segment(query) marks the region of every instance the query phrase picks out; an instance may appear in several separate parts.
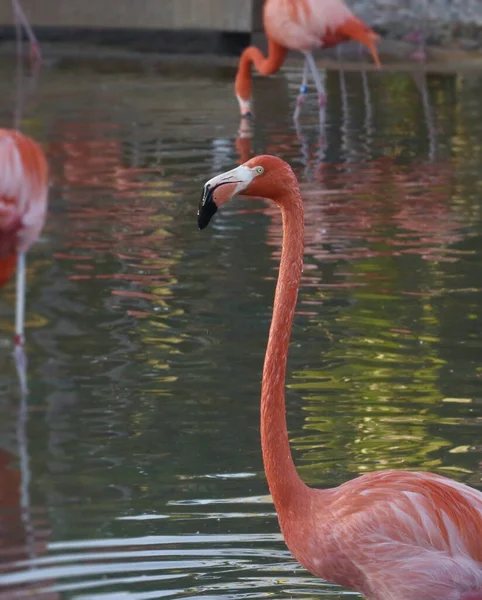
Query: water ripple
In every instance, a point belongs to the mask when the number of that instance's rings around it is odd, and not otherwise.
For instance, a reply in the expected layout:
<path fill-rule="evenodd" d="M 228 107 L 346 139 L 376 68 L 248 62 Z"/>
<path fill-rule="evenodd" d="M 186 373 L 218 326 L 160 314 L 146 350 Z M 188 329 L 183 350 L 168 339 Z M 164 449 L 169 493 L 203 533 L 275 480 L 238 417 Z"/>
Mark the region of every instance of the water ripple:
<path fill-rule="evenodd" d="M 482 407 L 481 326 L 482 213 L 480 200 L 482 79 L 478 73 L 445 75 L 333 70 L 326 73 L 328 106 L 320 115 L 311 92 L 298 125 L 291 121 L 302 65 L 288 65 L 279 77 L 254 79 L 255 122 L 240 121 L 232 88 L 234 68 L 182 70 L 161 60 L 135 72 L 98 61 L 45 66 L 21 126 L 44 144 L 52 170 L 49 219 L 41 239 L 28 254 L 28 397 L 21 402 L 9 348 L 13 325 L 14 284 L 3 289 L 0 310 L 3 379 L 0 384 L 0 598 L 87 599 L 322 597 L 332 599 L 353 595 L 311 577 L 292 559 L 283 542 L 263 472 L 259 439 L 260 377 L 280 254 L 281 226 L 279 211 L 271 202 L 240 198 L 218 212 L 209 230 L 198 232 L 195 213 L 204 181 L 257 153 L 273 153 L 289 161 L 299 177 L 306 211 L 305 265 L 291 344 L 287 386 L 288 425 L 296 463 L 305 481 L 326 488 L 363 472 L 390 467 L 434 470 L 480 488 Z M 12 71 L 4 60 L 0 114 L 10 116 Z"/>

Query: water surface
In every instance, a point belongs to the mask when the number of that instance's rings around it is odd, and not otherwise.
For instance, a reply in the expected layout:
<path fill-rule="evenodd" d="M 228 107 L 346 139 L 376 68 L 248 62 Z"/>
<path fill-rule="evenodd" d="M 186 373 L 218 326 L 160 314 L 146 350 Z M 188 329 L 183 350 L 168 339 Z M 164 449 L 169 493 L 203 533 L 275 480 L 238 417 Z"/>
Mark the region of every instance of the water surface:
<path fill-rule="evenodd" d="M 232 70 L 126 70 L 71 62 L 47 66 L 25 104 L 21 128 L 42 142 L 53 169 L 49 223 L 29 255 L 28 338 L 29 398 L 20 398 L 9 342 L 13 329 L 14 284 L 4 289 L 0 301 L 1 346 L 0 417 L 0 597 L 53 599 L 250 598 L 340 598 L 347 593 L 312 577 L 291 558 L 283 543 L 263 473 L 259 444 L 260 377 L 280 250 L 280 216 L 271 203 L 238 199 L 218 214 L 207 231 L 197 231 L 196 214 L 201 187 L 207 179 L 256 153 L 273 153 L 291 162 L 300 180 L 305 200 L 307 232 L 305 266 L 290 353 L 287 399 L 290 438 L 301 476 L 312 485 L 328 487 L 367 471 L 388 468 L 427 469 L 481 488 L 482 451 L 482 179 L 482 77 L 478 72 L 456 74 L 328 72 L 328 105 L 321 126 L 314 95 L 309 97 L 298 128 L 291 119 L 301 70 L 290 66 L 280 78 L 255 81 L 255 122 L 238 136 L 238 110 L 232 94 Z M 3 126 L 11 126 L 13 66 L 3 58 L 0 111 Z"/>

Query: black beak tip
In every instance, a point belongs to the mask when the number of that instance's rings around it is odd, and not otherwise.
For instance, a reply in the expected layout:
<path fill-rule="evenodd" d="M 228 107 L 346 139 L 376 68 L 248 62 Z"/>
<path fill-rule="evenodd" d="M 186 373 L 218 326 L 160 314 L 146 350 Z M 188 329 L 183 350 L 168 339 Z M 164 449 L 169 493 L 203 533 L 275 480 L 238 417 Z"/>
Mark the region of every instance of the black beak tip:
<path fill-rule="evenodd" d="M 207 227 L 211 219 L 218 210 L 216 203 L 212 200 L 209 200 L 199 207 L 198 214 L 198 226 L 200 230 L 202 230 Z"/>

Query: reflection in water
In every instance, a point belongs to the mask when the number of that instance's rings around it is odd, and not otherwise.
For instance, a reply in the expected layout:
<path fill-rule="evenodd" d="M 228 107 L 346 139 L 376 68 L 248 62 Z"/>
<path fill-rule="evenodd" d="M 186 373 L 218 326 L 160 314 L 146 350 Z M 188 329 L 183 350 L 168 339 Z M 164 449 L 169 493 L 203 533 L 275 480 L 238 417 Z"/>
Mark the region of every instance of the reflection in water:
<path fill-rule="evenodd" d="M 47 553 L 47 541 L 50 533 L 48 525 L 44 521 L 45 509 L 38 506 L 32 507 L 30 494 L 31 474 L 28 434 L 28 399 L 26 391 L 26 373 L 19 371 L 20 398 L 16 410 L 16 422 L 5 419 L 7 427 L 2 432 L 2 445 L 0 452 L 0 550 L 1 559 L 0 579 L 4 579 L 12 568 L 16 569 L 23 563 L 34 565 Z M 11 598 L 36 593 L 38 582 L 34 579 L 29 582 L 25 579 L 20 586 L 14 583 L 5 594 L 0 593 L 0 598 Z M 45 600 L 54 600 L 60 597 L 51 590 L 46 590 L 40 597 Z M 54 584 L 50 577 L 49 585 Z M 6 448 L 12 444 L 12 450 Z"/>
<path fill-rule="evenodd" d="M 327 103 L 322 139 L 318 111 L 310 101 L 296 130 L 290 86 L 299 86 L 300 68 L 286 68 L 287 79 L 255 80 L 256 122 L 243 121 L 237 136 L 238 117 L 231 91 L 233 73 L 101 73 L 70 63 L 68 69 L 46 69 L 24 121 L 46 142 L 54 180 L 50 219 L 42 240 L 32 251 L 30 283 L 29 409 L 19 421 L 13 369 L 6 354 L 0 390 L 2 486 L 1 526 L 12 528 L 0 575 L 6 593 L 57 594 L 67 598 L 240 597 L 280 596 L 342 598 L 342 591 L 312 578 L 292 560 L 281 539 L 263 475 L 259 446 L 259 384 L 280 244 L 280 216 L 267 203 L 234 202 L 215 218 L 208 240 L 196 233 L 195 214 L 201 181 L 256 153 L 275 153 L 292 163 L 301 182 L 306 206 L 306 257 L 289 366 L 288 419 L 297 462 L 306 481 L 321 486 L 335 484 L 361 472 L 389 466 L 432 469 L 479 487 L 481 454 L 480 279 L 482 248 L 479 178 L 482 160 L 479 142 L 482 81 L 477 75 L 424 76 L 418 87 L 411 74 L 327 72 Z M 7 287 L 0 303 L 0 322 L 7 328 L 13 289 Z M 29 502 L 19 486 L 29 456 Z M 0 103 L 2 117 L 12 109 Z"/>
<path fill-rule="evenodd" d="M 25 303 L 25 281 L 21 281 L 22 275 L 17 273 L 16 299 L 17 303 L 16 324 L 16 337 L 13 355 L 17 376 L 17 380 L 11 405 L 5 396 L 0 406 L 3 414 L 0 441 L 0 550 L 1 562 L 0 573 L 8 572 L 18 561 L 28 560 L 34 563 L 46 550 L 46 540 L 49 532 L 39 519 L 39 511 L 33 509 L 30 496 L 31 472 L 28 433 L 28 378 L 27 357 L 23 342 L 23 306 L 19 313 L 19 295 Z M 28 79 L 24 76 L 21 55 L 21 39 L 18 38 L 17 61 L 15 73 L 15 90 L 13 128 L 24 133 L 24 111 L 28 105 L 37 84 L 37 71 L 34 77 Z M 5 594 L 0 593 L 0 597 L 7 598 L 17 597 L 15 586 Z M 59 598 L 57 594 L 48 593 L 42 597 L 49 600 Z M 18 257 L 17 271 L 20 271 L 20 263 L 25 270 L 25 255 L 22 260 Z M 30 215 L 30 228 L 38 219 L 39 215 Z M 24 16 L 21 9 L 17 7 L 16 18 L 21 20 Z M 23 149 L 25 155 L 31 154 L 32 148 Z M 29 593 L 29 589 L 18 590 L 18 594 Z M 39 236 L 33 232 L 34 237 Z"/>
<path fill-rule="evenodd" d="M 419 71 L 413 74 L 415 83 L 419 91 L 422 102 L 429 146 L 428 156 L 431 161 L 435 160 L 436 152 L 436 134 L 433 117 L 432 109 L 429 96 L 427 82 L 427 74 L 423 72 Z"/>
<path fill-rule="evenodd" d="M 345 74 L 339 74 L 342 117 L 342 163 L 323 163 L 314 182 L 302 184 L 306 214 L 306 248 L 304 288 L 299 315 L 308 319 L 310 328 L 320 327 L 333 342 L 322 360 L 332 367 L 328 371 L 304 370 L 295 373 L 292 388 L 306 391 L 309 413 L 306 426 L 311 435 L 296 439 L 299 449 L 309 448 L 305 458 L 311 466 L 305 473 L 314 483 L 327 468 L 338 471 L 331 483 L 338 483 L 351 473 L 382 468 L 408 467 L 446 470 L 440 458 L 433 456 L 452 444 L 439 435 L 427 444 L 427 428 L 441 422 L 438 410 L 427 414 L 427 403 L 437 405 L 443 401 L 443 393 L 438 387 L 441 369 L 446 362 L 430 355 L 420 372 L 420 351 L 413 353 L 412 346 L 442 342 L 432 330 L 441 324 L 436 317 L 429 318 L 425 297 L 444 286 L 440 265 L 462 261 L 467 253 L 456 246 L 466 238 L 464 233 L 470 225 L 470 215 L 453 205 L 454 172 L 451 160 L 436 160 L 437 142 L 426 77 L 417 80 L 428 137 L 428 158 L 407 164 L 385 155 L 366 162 L 353 162 L 357 156 L 352 150 L 349 136 L 358 131 L 350 122 L 350 112 Z M 416 299 L 418 317 L 404 327 L 393 313 L 397 302 L 407 304 L 407 297 L 419 295 L 398 278 L 405 256 L 424 261 L 413 268 L 422 287 L 421 300 Z M 332 447 L 334 457 L 341 441 L 331 434 L 344 420 L 347 424 L 341 431 L 344 439 L 357 431 L 347 473 L 339 472 L 339 465 L 327 463 L 327 450 Z M 280 212 L 268 202 L 262 212 L 271 219 L 267 227 L 268 243 L 276 248 L 272 258 L 278 265 L 281 240 Z M 319 308 L 330 302 L 330 289 L 344 298 L 348 293 L 354 302 L 335 312 L 335 325 L 319 321 Z M 244 126 L 236 142 L 243 161 L 253 154 L 249 145 L 254 133 Z M 362 78 L 366 110 L 364 128 L 367 142 L 372 136 L 370 95 L 366 87 L 367 80 Z M 361 418 L 359 427 L 353 428 L 353 413 L 346 414 L 346 402 L 358 406 L 362 416 L 369 409 L 376 417 Z M 425 402 L 411 411 L 406 407 L 417 387 Z M 341 413 L 338 409 L 342 387 L 346 396 Z M 345 340 L 341 332 L 347 328 L 356 333 Z M 301 160 L 305 165 L 306 149 L 301 144 Z M 284 149 L 273 147 L 270 152 L 281 155 Z M 383 332 L 382 338 L 372 335 L 377 327 Z M 391 307 L 381 310 L 378 298 Z M 320 272 L 318 265 L 321 260 L 327 266 Z"/>

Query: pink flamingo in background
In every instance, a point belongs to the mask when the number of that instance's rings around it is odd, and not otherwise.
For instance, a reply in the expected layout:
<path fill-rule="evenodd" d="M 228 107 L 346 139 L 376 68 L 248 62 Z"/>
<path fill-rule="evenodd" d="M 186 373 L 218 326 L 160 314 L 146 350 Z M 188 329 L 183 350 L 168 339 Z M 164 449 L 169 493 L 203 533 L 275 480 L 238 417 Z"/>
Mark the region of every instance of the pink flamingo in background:
<path fill-rule="evenodd" d="M 17 41 L 19 45 L 21 41 L 21 26 L 24 28 L 30 43 L 30 49 L 31 59 L 34 64 L 40 63 L 41 59 L 40 45 L 21 6 L 19 0 L 12 0 L 12 8 L 14 15 L 14 19 L 17 26 Z"/>
<path fill-rule="evenodd" d="M 204 229 L 219 207 L 238 194 L 272 199 L 281 209 L 283 225 L 283 246 L 262 379 L 261 410 L 261 440 L 265 472 L 286 543 L 299 562 L 317 576 L 361 593 L 371 600 L 482 600 L 482 493 L 450 479 L 430 473 L 386 470 L 363 475 L 336 488 L 321 490 L 307 487 L 298 475 L 290 452 L 285 409 L 285 382 L 288 348 L 303 265 L 304 241 L 304 210 L 298 182 L 289 165 L 279 158 L 266 155 L 253 158 L 237 168 L 213 178 L 205 184 L 198 212 L 198 226 Z"/>
<path fill-rule="evenodd" d="M 26 254 L 31 245 L 36 241 L 43 227 L 47 210 L 48 169 L 47 162 L 43 151 L 35 141 L 15 130 L 0 129 L 0 287 L 10 279 L 16 266 L 17 270 L 16 305 L 15 346 L 23 346 L 24 340 L 25 285 L 26 275 Z"/>
<path fill-rule="evenodd" d="M 349 40 L 357 41 L 369 49 L 377 66 L 381 67 L 375 43 L 379 36 L 352 13 L 342 0 L 265 0 L 263 19 L 269 46 L 268 57 L 264 57 L 260 50 L 252 45 L 242 52 L 235 82 L 235 92 L 239 103 L 242 116 L 251 116 L 251 91 L 252 83 L 251 66 L 253 62 L 259 74 L 270 75 L 278 72 L 285 60 L 288 50 L 299 50 L 305 55 L 305 62 L 302 83 L 297 102 L 299 108 L 303 102 L 307 91 L 308 76 L 310 69 L 317 89 L 320 107 L 326 102 L 324 87 L 315 63 L 312 52 L 318 48 L 329 48 Z"/>

